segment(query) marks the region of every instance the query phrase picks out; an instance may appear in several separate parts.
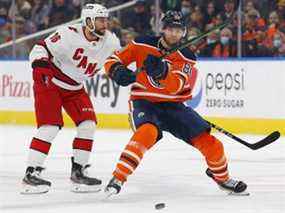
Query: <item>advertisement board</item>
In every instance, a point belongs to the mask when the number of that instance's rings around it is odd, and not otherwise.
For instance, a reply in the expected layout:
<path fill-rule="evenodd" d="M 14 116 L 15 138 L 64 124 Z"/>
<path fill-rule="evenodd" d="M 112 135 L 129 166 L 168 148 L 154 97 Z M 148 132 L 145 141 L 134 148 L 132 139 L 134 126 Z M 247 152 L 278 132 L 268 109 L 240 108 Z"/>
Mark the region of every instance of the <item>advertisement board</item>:
<path fill-rule="evenodd" d="M 26 61 L 16 61 L 12 62 L 8 61 L 2 61 L 0 64 L 0 110 L 21 111 L 33 111 L 33 92 L 32 71 L 28 62 Z M 90 96 L 93 103 L 98 113 L 118 113 L 127 114 L 128 110 L 128 100 L 129 88 L 120 87 L 112 81 L 102 72 L 100 72 L 91 79 L 85 83 L 85 87 Z"/>
<path fill-rule="evenodd" d="M 193 92 L 193 99 L 185 103 L 193 108 L 203 116 L 208 119 L 216 121 L 227 127 L 233 128 L 238 132 L 262 132 L 269 126 L 272 128 L 283 128 L 285 121 L 285 85 L 283 82 L 285 78 L 285 73 L 282 69 L 285 65 L 285 61 L 280 60 L 268 61 L 226 61 L 198 61 L 197 66 L 199 72 Z M 0 61 L 0 123 L 30 124 L 34 124 L 32 72 L 28 61 Z M 100 72 L 85 83 L 85 87 L 94 105 L 99 121 L 99 127 L 110 128 L 129 128 L 127 116 L 128 108 L 129 87 L 120 87 L 108 78 L 103 72 Z M 67 126 L 73 123 L 69 120 L 66 121 Z"/>
<path fill-rule="evenodd" d="M 263 118 L 268 119 L 285 119 L 285 101 L 281 95 L 285 93 L 285 84 L 283 83 L 285 78 L 285 73 L 281 67 L 285 65 L 285 61 L 202 61 L 196 65 L 199 71 L 199 73 L 193 93 L 193 100 L 186 102 L 203 115 L 211 117 Z"/>

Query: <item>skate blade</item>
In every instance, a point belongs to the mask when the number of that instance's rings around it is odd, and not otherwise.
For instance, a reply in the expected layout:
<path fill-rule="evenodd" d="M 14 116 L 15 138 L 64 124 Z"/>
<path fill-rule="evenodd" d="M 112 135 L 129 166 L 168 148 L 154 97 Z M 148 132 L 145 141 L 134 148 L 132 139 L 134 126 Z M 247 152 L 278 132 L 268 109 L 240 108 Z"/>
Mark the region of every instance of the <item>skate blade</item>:
<path fill-rule="evenodd" d="M 239 193 L 228 190 L 221 187 L 219 187 L 220 189 L 221 190 L 227 193 L 227 195 L 234 196 L 249 196 L 250 194 L 250 193 L 246 191 L 240 192 Z"/>
<path fill-rule="evenodd" d="M 71 190 L 72 192 L 77 193 L 96 193 L 100 191 L 101 191 L 101 185 L 89 185 L 74 183 L 72 183 Z"/>
<path fill-rule="evenodd" d="M 27 195 L 39 194 L 43 194 L 48 192 L 50 188 L 50 186 L 45 185 L 35 186 L 23 183 L 22 186 L 22 190 L 21 188 L 20 194 Z"/>
<path fill-rule="evenodd" d="M 116 189 L 112 188 L 107 190 L 105 188 L 104 192 L 104 196 L 105 194 L 104 199 L 106 200 L 115 195 L 118 194 Z"/>
<path fill-rule="evenodd" d="M 245 191 L 243 192 L 238 193 L 234 192 L 228 192 L 228 195 L 233 196 L 248 196 L 251 194 L 249 192 Z"/>

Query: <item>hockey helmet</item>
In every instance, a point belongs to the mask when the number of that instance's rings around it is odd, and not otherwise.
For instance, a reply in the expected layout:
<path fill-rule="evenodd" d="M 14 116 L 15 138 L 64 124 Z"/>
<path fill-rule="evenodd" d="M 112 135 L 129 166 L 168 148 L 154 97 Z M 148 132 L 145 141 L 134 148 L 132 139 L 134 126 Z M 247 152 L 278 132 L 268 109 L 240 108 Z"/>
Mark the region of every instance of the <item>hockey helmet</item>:
<path fill-rule="evenodd" d="M 167 27 L 178 27 L 183 29 L 184 31 L 184 37 L 186 34 L 186 26 L 183 17 L 182 13 L 178 11 L 167 11 L 164 16 L 161 20 L 163 28 L 164 30 Z"/>
<path fill-rule="evenodd" d="M 94 33 L 96 36 L 101 37 L 103 36 L 96 33 L 95 25 L 95 22 L 96 18 L 100 17 L 104 17 L 108 18 L 109 17 L 109 13 L 106 7 L 103 6 L 99 4 L 86 4 L 82 9 L 81 14 L 81 18 L 83 26 L 87 27 L 90 32 Z M 87 24 L 87 20 L 90 20 L 90 25 Z"/>

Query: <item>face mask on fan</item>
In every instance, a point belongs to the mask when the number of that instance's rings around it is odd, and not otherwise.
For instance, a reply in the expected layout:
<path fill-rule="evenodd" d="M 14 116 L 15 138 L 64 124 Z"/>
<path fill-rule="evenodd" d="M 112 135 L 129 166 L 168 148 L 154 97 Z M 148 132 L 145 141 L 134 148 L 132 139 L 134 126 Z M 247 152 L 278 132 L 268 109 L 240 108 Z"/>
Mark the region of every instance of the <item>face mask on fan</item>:
<path fill-rule="evenodd" d="M 220 40 L 223 45 L 227 45 L 228 44 L 230 39 L 228 38 L 230 37 L 222 36 L 220 39 Z"/>
<path fill-rule="evenodd" d="M 279 39 L 274 39 L 273 43 L 274 47 L 278 48 L 281 47 L 282 43 L 283 42 Z"/>
<path fill-rule="evenodd" d="M 181 14 L 182 12 L 183 16 L 187 16 L 190 12 L 190 7 L 182 7 L 181 10 Z"/>
<path fill-rule="evenodd" d="M 207 39 L 207 44 L 212 44 L 216 42 L 216 40 L 208 38 Z"/>

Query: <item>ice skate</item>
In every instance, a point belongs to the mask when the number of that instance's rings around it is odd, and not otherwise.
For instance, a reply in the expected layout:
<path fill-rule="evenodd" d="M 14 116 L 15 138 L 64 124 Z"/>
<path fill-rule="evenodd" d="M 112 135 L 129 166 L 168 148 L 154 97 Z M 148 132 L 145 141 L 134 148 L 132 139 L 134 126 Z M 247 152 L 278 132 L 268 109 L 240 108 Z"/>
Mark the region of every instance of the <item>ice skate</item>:
<path fill-rule="evenodd" d="M 114 195 L 119 193 L 121 190 L 121 188 L 123 184 L 123 182 L 119 180 L 114 177 L 109 181 L 109 182 L 104 191 L 106 195 L 106 199 L 107 198 Z"/>
<path fill-rule="evenodd" d="M 89 165 L 83 166 L 74 162 L 74 158 L 72 156 L 71 160 L 72 162 L 72 166 L 71 179 L 72 187 L 71 191 L 78 193 L 98 192 L 102 189 L 101 188 L 102 181 L 98 179 L 90 177 L 88 177 L 87 170 L 85 170 L 91 166 Z"/>
<path fill-rule="evenodd" d="M 51 184 L 51 182 L 43 179 L 40 175 L 44 168 L 40 167 L 35 167 L 37 168 L 32 167 L 28 167 L 26 170 L 26 173 L 24 179 L 23 177 L 21 194 L 39 194 L 48 192 L 50 188 Z"/>
<path fill-rule="evenodd" d="M 220 182 L 216 181 L 213 175 L 213 174 L 209 168 L 206 171 L 207 176 L 211 177 L 218 185 L 220 189 L 228 193 L 228 195 L 234 195 L 247 196 L 250 194 L 245 190 L 247 189 L 247 185 L 244 182 L 236 180 L 230 178 L 230 179 L 224 182 Z"/>

